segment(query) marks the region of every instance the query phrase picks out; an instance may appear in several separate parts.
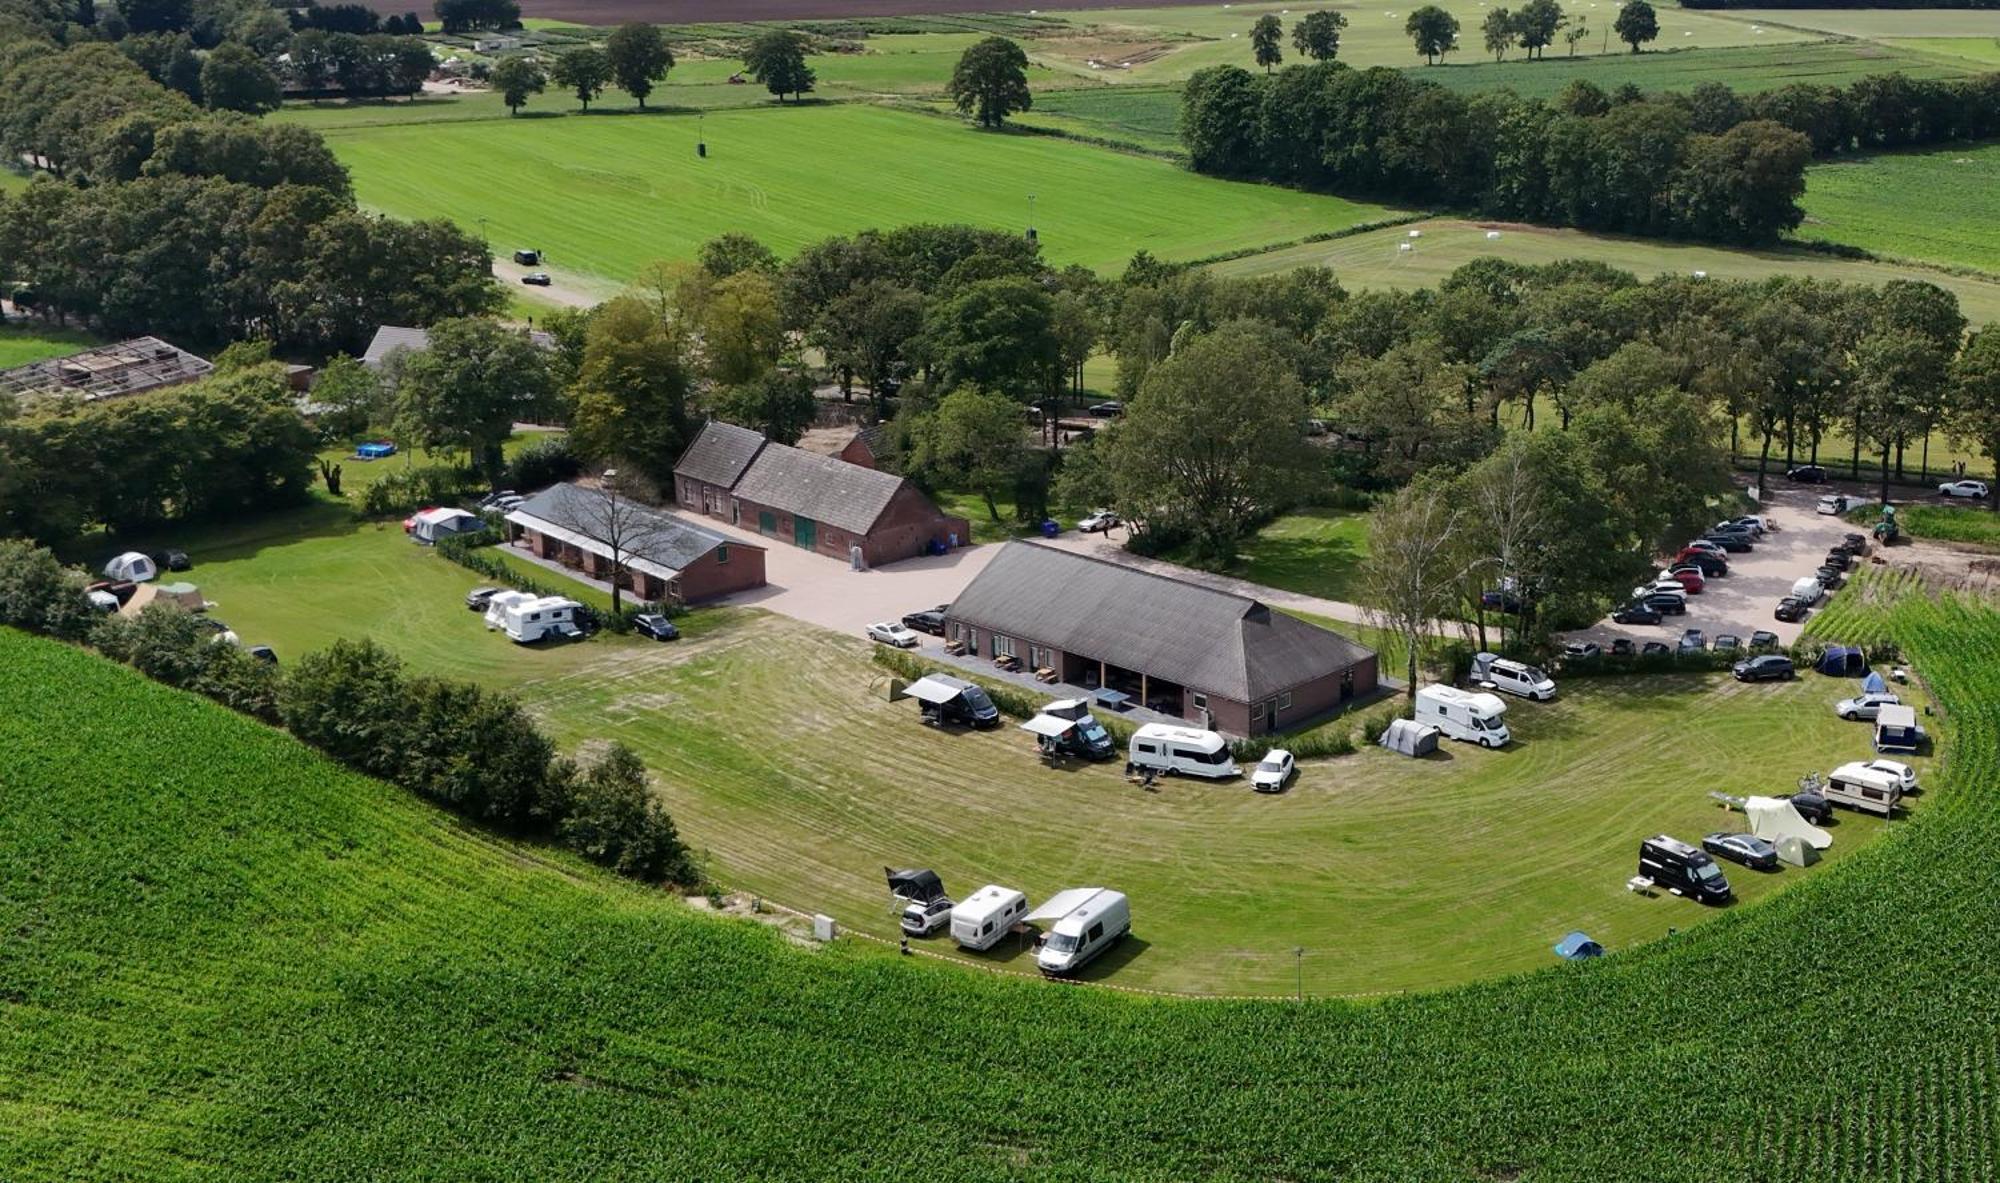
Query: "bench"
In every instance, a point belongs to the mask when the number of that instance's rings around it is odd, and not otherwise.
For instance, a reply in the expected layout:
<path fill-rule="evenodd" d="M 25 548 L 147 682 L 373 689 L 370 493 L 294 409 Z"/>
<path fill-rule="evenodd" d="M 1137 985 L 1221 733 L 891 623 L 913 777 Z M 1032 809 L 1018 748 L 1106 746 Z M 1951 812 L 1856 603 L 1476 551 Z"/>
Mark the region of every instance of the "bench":
<path fill-rule="evenodd" d="M 1057 679 L 1056 671 L 1046 667 L 1042 667 L 1034 671 L 1034 676 L 1037 681 L 1045 683 L 1054 683 Z"/>

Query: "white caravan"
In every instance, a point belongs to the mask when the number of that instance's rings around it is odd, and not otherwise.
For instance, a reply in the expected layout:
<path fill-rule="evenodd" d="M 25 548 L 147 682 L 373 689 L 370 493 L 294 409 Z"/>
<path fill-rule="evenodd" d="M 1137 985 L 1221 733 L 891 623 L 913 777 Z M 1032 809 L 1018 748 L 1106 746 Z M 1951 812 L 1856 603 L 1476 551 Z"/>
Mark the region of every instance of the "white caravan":
<path fill-rule="evenodd" d="M 1019 891 L 989 884 L 956 905 L 951 912 L 950 928 L 953 939 L 962 948 L 977 951 L 989 949 L 1006 935 L 1014 924 L 1021 922 L 1028 910 L 1027 898 Z"/>
<path fill-rule="evenodd" d="M 1482 652 L 1475 655 L 1471 669 L 1471 679 L 1482 686 L 1527 698 L 1532 701 L 1550 701 L 1556 696 L 1556 682 L 1540 669 L 1525 663 Z"/>
<path fill-rule="evenodd" d="M 1235 776 L 1238 772 L 1225 739 L 1216 732 L 1161 724 L 1145 724 L 1135 731 L 1130 742 L 1128 758 L 1130 766 L 1135 769 L 1219 779 Z"/>
<path fill-rule="evenodd" d="M 487 628 L 501 630 L 516 643 L 531 643 L 553 635 L 567 636 L 578 635 L 574 614 L 583 606 L 579 602 L 559 596 L 538 597 L 522 592 L 497 593 L 489 603 L 486 619 Z"/>
<path fill-rule="evenodd" d="M 1415 721 L 1435 726 L 1446 736 L 1490 748 L 1499 748 L 1510 742 L 1511 736 L 1504 719 L 1507 708 L 1505 702 L 1493 693 L 1470 692 L 1443 685 L 1430 685 L 1419 689 L 1415 697 Z"/>
<path fill-rule="evenodd" d="M 1026 917 L 1026 922 L 1055 921 L 1037 952 L 1037 966 L 1044 974 L 1059 975 L 1075 972 L 1130 931 L 1130 905 L 1124 893 L 1102 888 L 1075 888 L 1058 893 Z"/>
<path fill-rule="evenodd" d="M 1895 774 L 1872 767 L 1867 762 L 1850 762 L 1833 770 L 1820 790 L 1828 801 L 1885 817 L 1891 816 L 1902 798 L 1902 780 Z"/>

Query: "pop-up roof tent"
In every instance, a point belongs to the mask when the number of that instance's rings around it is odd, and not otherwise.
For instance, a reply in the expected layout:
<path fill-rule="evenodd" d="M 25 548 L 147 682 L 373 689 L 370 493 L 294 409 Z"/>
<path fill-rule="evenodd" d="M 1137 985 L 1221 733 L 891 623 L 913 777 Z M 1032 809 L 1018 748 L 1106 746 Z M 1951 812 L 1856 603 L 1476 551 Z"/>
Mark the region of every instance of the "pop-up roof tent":
<path fill-rule="evenodd" d="M 1437 727 L 1406 719 L 1395 719 L 1379 738 L 1380 745 L 1392 751 L 1409 756 L 1421 756 L 1437 751 L 1440 732 Z"/>
<path fill-rule="evenodd" d="M 1878 694 L 1887 692 L 1887 685 L 1886 681 L 1879 672 L 1870 671 L 1863 680 L 1861 689 L 1864 694 Z"/>
<path fill-rule="evenodd" d="M 1831 646 L 1821 656 L 1817 669 L 1822 674 L 1839 677 L 1860 677 L 1868 672 L 1866 657 L 1860 648 L 1848 646 Z"/>
<path fill-rule="evenodd" d="M 1570 960 L 1600 957 L 1604 954 L 1604 948 L 1581 931 L 1572 931 L 1553 946 L 1553 951 L 1557 956 Z"/>
<path fill-rule="evenodd" d="M 158 574 L 157 566 L 151 558 L 142 553 L 134 551 L 121 554 L 109 561 L 103 569 L 104 578 L 113 580 L 137 582 L 144 582 L 155 579 Z"/>
<path fill-rule="evenodd" d="M 1019 726 L 1021 729 L 1042 738 L 1053 739 L 1061 736 L 1078 725 L 1076 720 L 1066 719 L 1041 712 Z"/>
<path fill-rule="evenodd" d="M 946 896 L 939 876 L 933 871 L 928 869 L 913 869 L 897 870 L 884 867 L 890 892 L 896 896 L 914 901 L 927 903 Z"/>

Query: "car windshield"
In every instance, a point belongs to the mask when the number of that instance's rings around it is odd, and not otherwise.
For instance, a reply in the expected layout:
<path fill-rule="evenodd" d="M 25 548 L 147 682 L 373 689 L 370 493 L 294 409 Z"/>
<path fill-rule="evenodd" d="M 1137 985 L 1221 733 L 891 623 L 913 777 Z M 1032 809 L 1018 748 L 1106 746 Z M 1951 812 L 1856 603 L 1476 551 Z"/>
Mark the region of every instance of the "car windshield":
<path fill-rule="evenodd" d="M 1274 773 L 1282 771 L 1283 761 L 1273 758 L 1265 758 L 1258 766 L 1259 771 Z"/>
<path fill-rule="evenodd" d="M 1540 668 L 1530 666 L 1522 668 L 1522 676 L 1526 681 L 1537 683 L 1547 680 L 1547 676 Z"/>
<path fill-rule="evenodd" d="M 1093 720 L 1088 720 L 1080 727 L 1080 732 L 1084 740 L 1094 745 L 1108 740 L 1108 734 L 1104 728 Z"/>
<path fill-rule="evenodd" d="M 962 696 L 969 707 L 976 712 L 984 712 L 993 708 L 991 701 L 982 688 L 970 687 L 962 692 Z"/>
<path fill-rule="evenodd" d="M 1713 862 L 1706 862 L 1691 868 L 1696 877 L 1704 881 L 1712 881 L 1722 878 L 1721 872 Z"/>
<path fill-rule="evenodd" d="M 1077 947 L 1078 939 L 1075 935 L 1058 933 L 1051 936 L 1046 943 L 1046 948 L 1051 951 L 1059 953 L 1071 952 Z"/>

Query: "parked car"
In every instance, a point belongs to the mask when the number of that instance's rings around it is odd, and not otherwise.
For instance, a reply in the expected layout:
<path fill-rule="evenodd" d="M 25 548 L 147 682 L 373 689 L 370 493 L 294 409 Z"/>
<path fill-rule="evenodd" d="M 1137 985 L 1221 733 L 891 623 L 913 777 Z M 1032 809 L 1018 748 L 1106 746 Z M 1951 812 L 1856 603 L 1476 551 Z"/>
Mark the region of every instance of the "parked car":
<path fill-rule="evenodd" d="M 1706 903 L 1723 903 L 1731 898 L 1732 892 L 1726 879 L 1710 855 L 1666 835 L 1657 835 L 1642 842 L 1639 854 L 1638 874 L 1664 890 Z"/>
<path fill-rule="evenodd" d="M 1520 597 L 1505 589 L 1486 589 L 1481 594 L 1481 605 L 1488 609 L 1508 614 L 1518 614 L 1522 612 L 1524 604 Z"/>
<path fill-rule="evenodd" d="M 1564 644 L 1563 655 L 1566 662 L 1585 662 L 1597 660 L 1602 654 L 1601 648 L 1596 642 L 1580 641 L 1574 641 Z"/>
<path fill-rule="evenodd" d="M 1868 544 L 1867 536 L 1860 533 L 1848 533 L 1843 536 L 1841 547 L 1849 552 L 1852 556 L 1858 557 L 1866 552 Z"/>
<path fill-rule="evenodd" d="M 1764 536 L 1766 529 L 1766 524 L 1763 518 L 1753 515 L 1749 515 L 1724 520 L 1716 525 L 1716 529 L 1735 529 L 1747 531 L 1755 538 Z"/>
<path fill-rule="evenodd" d="M 938 636 L 944 636 L 945 620 L 943 612 L 936 609 L 931 609 L 911 613 L 902 617 L 901 623 L 912 630 Z"/>
<path fill-rule="evenodd" d="M 1777 681 L 1790 680 L 1797 675 L 1791 659 L 1781 654 L 1765 654 L 1737 662 L 1732 669 L 1733 677 L 1740 682 Z"/>
<path fill-rule="evenodd" d="M 877 642 L 901 648 L 914 648 L 921 644 L 917 634 L 908 628 L 898 623 L 885 621 L 873 623 L 867 626 L 865 631 L 868 638 Z"/>
<path fill-rule="evenodd" d="M 632 619 L 635 632 L 661 642 L 676 640 L 680 635 L 677 628 L 669 618 L 661 614 L 647 613 L 637 615 Z"/>
<path fill-rule="evenodd" d="M 1643 597 L 1643 604 L 1664 615 L 1685 615 L 1687 611 L 1686 599 L 1685 595 L 1668 592 L 1656 592 Z"/>
<path fill-rule="evenodd" d="M 954 901 L 944 896 L 927 902 L 912 902 L 904 908 L 899 923 L 902 932 L 909 936 L 927 937 L 943 928 L 949 923 Z"/>
<path fill-rule="evenodd" d="M 1824 826 L 1834 821 L 1834 810 L 1831 802 L 1821 793 L 1810 791 L 1800 791 L 1790 796 L 1790 801 L 1802 818 L 1810 824 Z"/>
<path fill-rule="evenodd" d="M 1705 835 L 1701 847 L 1711 854 L 1757 870 L 1776 870 L 1778 866 L 1776 847 L 1771 842 L 1747 833 L 1718 832 Z"/>
<path fill-rule="evenodd" d="M 1938 488 L 1938 495 L 1949 498 L 1984 499 L 1988 494 L 1988 485 L 1984 482 L 1975 480 L 1963 479 L 1958 481 L 1941 484 Z"/>
<path fill-rule="evenodd" d="M 1634 642 L 1629 638 L 1621 638 L 1613 639 L 1609 652 L 1615 656 L 1632 656 L 1637 651 Z"/>
<path fill-rule="evenodd" d="M 1716 544 L 1729 553 L 1746 553 L 1754 550 L 1754 543 L 1746 531 L 1711 531 L 1703 538 Z"/>
<path fill-rule="evenodd" d="M 1701 652 L 1706 650 L 1707 644 L 1705 634 L 1701 629 L 1685 629 L 1679 640 L 1677 648 L 1679 653 Z"/>
<path fill-rule="evenodd" d="M 1686 547 L 1674 556 L 1672 565 L 1677 568 L 1685 566 L 1690 566 L 1700 571 L 1705 579 L 1721 577 L 1728 573 L 1728 562 L 1721 554 L 1694 547 Z"/>
<path fill-rule="evenodd" d="M 1851 554 L 1845 549 L 1840 546 L 1829 550 L 1825 559 L 1825 564 L 1837 567 L 1839 570 L 1846 571 L 1851 567 L 1853 559 Z"/>
<path fill-rule="evenodd" d="M 1741 638 L 1734 634 L 1720 634 L 1715 639 L 1712 647 L 1715 652 L 1735 652 L 1742 647 Z"/>
<path fill-rule="evenodd" d="M 1275 748 L 1266 752 L 1262 760 L 1255 766 L 1250 775 L 1251 786 L 1255 791 L 1269 793 L 1282 792 L 1295 771 L 1295 763 L 1292 754 L 1288 750 Z"/>
<path fill-rule="evenodd" d="M 277 665 L 279 660 L 273 648 L 267 645 L 251 646 L 247 651 L 249 655 L 257 660 L 270 665 Z"/>
<path fill-rule="evenodd" d="M 1699 568 L 1689 565 L 1671 567 L 1664 576 L 1679 582 L 1685 592 L 1689 594 L 1700 594 L 1705 588 L 1705 577 Z"/>
<path fill-rule="evenodd" d="M 1645 641 L 1641 647 L 1640 656 L 1645 657 L 1663 656 L 1671 652 L 1670 648 L 1662 641 Z"/>
<path fill-rule="evenodd" d="M 1753 652 L 1760 652 L 1778 648 L 1780 643 L 1776 634 L 1767 630 L 1756 630 L 1749 636 L 1748 647 Z"/>
<path fill-rule="evenodd" d="M 1828 516 L 1838 516 L 1847 512 L 1850 507 L 1850 500 L 1845 494 L 1831 494 L 1819 498 L 1816 507 L 1816 513 Z"/>
<path fill-rule="evenodd" d="M 1903 762 L 1885 759 L 1876 759 L 1864 763 L 1863 767 L 1893 779 L 1902 793 L 1907 794 L 1914 792 L 1918 789 L 1918 778 L 1915 769 Z"/>
<path fill-rule="evenodd" d="M 1780 600 L 1774 613 L 1775 619 L 1782 622 L 1796 622 L 1803 620 L 1808 610 L 1808 606 L 1803 601 L 1793 597 L 1788 596 Z"/>
<path fill-rule="evenodd" d="M 1116 418 L 1122 416 L 1123 410 L 1122 402 L 1115 400 L 1107 400 L 1088 406 L 1087 411 L 1093 416 L 1100 418 Z"/>
<path fill-rule="evenodd" d="M 1077 529 L 1081 532 L 1103 532 L 1120 525 L 1120 519 L 1114 512 L 1099 508 L 1077 522 Z"/>
<path fill-rule="evenodd" d="M 1883 706 L 1900 705 L 1901 699 L 1892 692 L 1865 693 L 1841 700 L 1835 706 L 1836 714 L 1845 721 L 1873 721 L 1878 715 Z"/>
<path fill-rule="evenodd" d="M 1791 468 L 1787 470 L 1786 477 L 1793 481 L 1801 483 L 1825 483 L 1828 478 L 1827 470 L 1823 467 L 1816 465 L 1805 465 Z"/>
<path fill-rule="evenodd" d="M 496 508 L 503 500 L 519 497 L 518 493 L 513 490 L 497 490 L 483 496 L 476 504 L 477 508 L 481 509 Z"/>
<path fill-rule="evenodd" d="M 513 252 L 513 259 L 516 264 L 524 266 L 537 266 L 541 261 L 541 254 L 540 250 L 524 249 L 518 249 Z"/>
<path fill-rule="evenodd" d="M 1704 551 L 1726 560 L 1725 548 L 1720 544 L 1707 538 L 1697 538 L 1688 543 L 1686 549 Z"/>
<path fill-rule="evenodd" d="M 490 586 L 479 586 L 467 593 L 464 599 L 465 606 L 470 610 L 484 612 L 487 608 L 493 596 L 499 593 L 503 589 Z"/>
<path fill-rule="evenodd" d="M 165 571 L 186 571 L 192 568 L 192 561 L 185 551 L 178 549 L 166 549 L 153 556 L 156 566 Z"/>
<path fill-rule="evenodd" d="M 1831 564 L 1821 566 L 1816 571 L 1814 577 L 1824 590 L 1832 590 L 1841 586 L 1845 580 L 1842 569 Z"/>
<path fill-rule="evenodd" d="M 547 272 L 532 272 L 522 276 L 520 282 L 525 285 L 546 287 L 551 286 L 552 280 Z"/>
<path fill-rule="evenodd" d="M 1688 591 L 1678 579 L 1668 578 L 1659 578 L 1648 584 L 1633 589 L 1632 596 L 1636 598 L 1645 598 L 1655 595 L 1677 596 L 1685 600 Z"/>
<path fill-rule="evenodd" d="M 1662 621 L 1662 613 L 1642 600 L 1636 600 L 1613 611 L 1611 620 L 1620 624 L 1657 625 Z"/>

